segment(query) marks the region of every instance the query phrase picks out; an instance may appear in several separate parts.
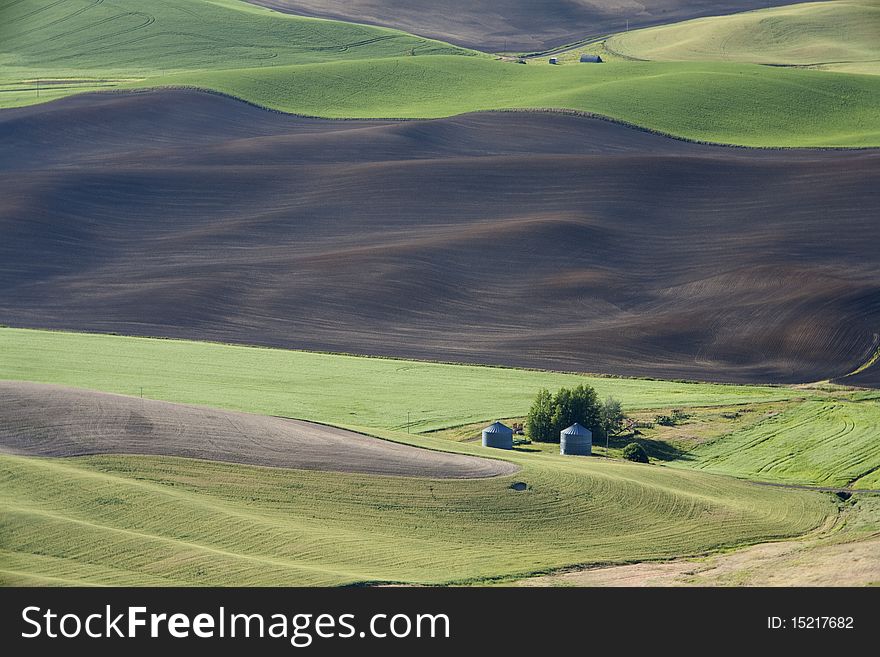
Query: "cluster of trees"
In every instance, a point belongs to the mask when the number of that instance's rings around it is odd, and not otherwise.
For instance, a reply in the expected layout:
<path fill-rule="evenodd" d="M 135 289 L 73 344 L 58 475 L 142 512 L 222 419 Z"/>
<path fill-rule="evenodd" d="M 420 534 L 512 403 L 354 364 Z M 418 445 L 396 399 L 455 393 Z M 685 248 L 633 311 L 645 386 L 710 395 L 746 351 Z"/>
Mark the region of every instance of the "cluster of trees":
<path fill-rule="evenodd" d="M 603 404 L 598 398 L 596 391 L 589 385 L 580 385 L 573 389 L 562 388 L 554 395 L 544 388 L 539 391 L 528 413 L 525 424 L 526 433 L 532 440 L 542 442 L 559 442 L 559 432 L 577 422 L 593 432 L 594 440 L 609 435 L 614 435 L 621 430 L 625 418 L 619 401 L 610 396 Z"/>

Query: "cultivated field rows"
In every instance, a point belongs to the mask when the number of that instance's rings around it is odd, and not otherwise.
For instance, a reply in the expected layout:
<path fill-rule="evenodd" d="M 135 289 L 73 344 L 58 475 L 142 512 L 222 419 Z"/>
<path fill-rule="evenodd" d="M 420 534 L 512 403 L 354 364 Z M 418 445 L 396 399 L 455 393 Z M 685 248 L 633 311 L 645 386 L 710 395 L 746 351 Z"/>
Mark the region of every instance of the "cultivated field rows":
<path fill-rule="evenodd" d="M 490 584 L 547 574 L 540 584 L 774 585 L 877 582 L 880 400 L 880 274 L 875 253 L 880 212 L 880 91 L 877 0 L 792 4 L 783 0 L 528 1 L 272 0 L 0 0 L 0 439 L 0 585 L 209 585 Z M 586 457 L 560 457 L 558 445 L 519 438 L 513 451 L 483 449 L 475 437 L 492 420 L 522 421 L 538 390 L 585 384 L 638 420 Z M 650 465 L 615 459 L 632 440 L 649 450 Z M 585 51 L 603 54 L 603 64 L 578 63 Z"/>
<path fill-rule="evenodd" d="M 620 374 L 744 382 L 804 382 L 844 376 L 868 360 L 877 346 L 880 300 L 871 246 L 880 209 L 878 152 L 738 150 L 689 144 L 596 120 L 564 115 L 484 114 L 420 122 L 321 122 L 270 113 L 213 95 L 180 91 L 81 98 L 2 113 L 0 131 L 8 145 L 0 159 L 0 219 L 6 227 L 0 250 L 0 311 L 8 324 L 254 343 L 287 347 Z"/>

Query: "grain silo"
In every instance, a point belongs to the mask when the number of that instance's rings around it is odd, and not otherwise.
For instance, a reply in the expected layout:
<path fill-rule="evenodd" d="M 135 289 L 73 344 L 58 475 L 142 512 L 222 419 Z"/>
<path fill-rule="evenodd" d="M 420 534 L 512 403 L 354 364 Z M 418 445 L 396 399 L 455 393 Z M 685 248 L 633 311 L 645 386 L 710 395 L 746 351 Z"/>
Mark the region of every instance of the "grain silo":
<path fill-rule="evenodd" d="M 482 446 L 501 449 L 512 449 L 513 445 L 513 430 L 500 422 L 496 422 L 482 430 Z"/>
<path fill-rule="evenodd" d="M 560 432 L 560 454 L 565 455 L 591 455 L 592 443 L 592 432 L 578 423 L 576 423 Z"/>

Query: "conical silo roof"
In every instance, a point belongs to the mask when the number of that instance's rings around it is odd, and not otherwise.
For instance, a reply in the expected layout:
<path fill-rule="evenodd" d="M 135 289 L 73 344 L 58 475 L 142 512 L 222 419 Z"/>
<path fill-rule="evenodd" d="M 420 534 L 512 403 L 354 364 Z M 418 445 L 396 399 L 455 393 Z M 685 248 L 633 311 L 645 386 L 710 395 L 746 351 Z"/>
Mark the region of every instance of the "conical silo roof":
<path fill-rule="evenodd" d="M 592 436 L 592 432 L 578 423 L 574 423 L 574 424 L 565 429 L 561 431 L 561 434 L 568 436 Z"/>
<path fill-rule="evenodd" d="M 483 432 L 488 433 L 499 433 L 508 434 L 512 433 L 512 429 L 500 422 L 496 421 L 496 422 L 489 426 L 484 429 Z"/>

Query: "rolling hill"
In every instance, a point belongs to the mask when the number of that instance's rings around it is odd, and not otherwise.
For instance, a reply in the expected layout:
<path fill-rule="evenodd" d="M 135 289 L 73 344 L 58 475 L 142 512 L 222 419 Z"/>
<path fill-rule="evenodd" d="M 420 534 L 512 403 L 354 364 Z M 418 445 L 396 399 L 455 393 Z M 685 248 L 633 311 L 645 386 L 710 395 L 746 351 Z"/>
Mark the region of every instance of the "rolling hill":
<path fill-rule="evenodd" d="M 515 473 L 480 479 L 442 479 L 424 463 L 407 463 L 429 476 L 399 476 L 262 467 L 220 462 L 243 440 L 260 443 L 268 428 L 285 432 L 277 440 L 293 439 L 279 420 L 51 386 L 9 382 L 2 384 L 0 412 L 13 423 L 0 434 L 1 451 L 73 453 L 91 440 L 112 450 L 122 432 L 126 451 L 172 443 L 200 459 L 129 454 L 52 458 L 0 453 L 0 501 L 3 541 L 0 550 L 0 581 L 4 584 L 225 585 L 332 585 L 374 582 L 437 584 L 505 579 L 564 566 L 666 558 L 807 533 L 838 513 L 832 496 L 806 491 L 772 489 L 717 475 L 614 461 L 512 451 L 491 454 L 519 467 Z M 537 386 L 589 380 L 572 375 L 359 358 L 200 343 L 2 329 L 0 337 L 2 377 L 48 378 L 109 391 L 143 384 L 145 395 L 186 403 L 196 398 L 217 406 L 345 424 L 362 422 L 370 434 L 417 446 L 462 453 L 435 455 L 431 468 L 444 464 L 446 477 L 490 454 L 479 446 L 402 432 L 401 418 L 413 408 L 445 426 L 476 413 L 497 417 L 510 407 L 521 409 Z M 793 390 L 605 379 L 595 383 L 634 403 L 721 403 L 798 394 Z M 339 469 L 349 459 L 338 442 L 325 446 L 323 468 Z M 245 436 L 220 431 L 217 441 L 199 437 L 227 417 Z M 388 445 L 382 453 L 403 455 L 406 445 Z M 150 439 L 143 419 L 156 425 Z"/>
<path fill-rule="evenodd" d="M 861 401 L 809 401 L 771 415 L 757 425 L 726 435 L 714 441 L 702 444 L 686 455 L 683 464 L 695 468 L 759 480 L 829 486 L 852 486 L 856 488 L 871 488 L 880 468 L 880 445 L 877 438 L 880 425 L 880 406 L 875 398 Z"/>
<path fill-rule="evenodd" d="M 541 60 L 522 66 L 468 50 L 387 29 L 284 15 L 256 8 L 243 2 L 191 0 L 191 8 L 156 0 L 140 3 L 135 13 L 114 2 L 23 0 L 7 10 L 0 38 L 0 108 L 39 103 L 95 89 L 136 89 L 162 87 L 195 87 L 223 92 L 275 110 L 331 118 L 434 118 L 481 110 L 554 108 L 601 114 L 650 129 L 694 140 L 754 146 L 880 146 L 880 112 L 875 101 L 880 91 L 880 78 L 719 62 L 612 62 L 598 66 L 550 66 Z"/>
<path fill-rule="evenodd" d="M 538 2 L 527 0 L 443 0 L 430 2 L 426 0 L 247 0 L 254 4 L 289 13 L 389 26 L 486 51 L 522 52 L 548 49 L 591 37 L 660 23 L 669 23 L 699 16 L 724 14 L 773 5 L 790 4 L 784 1 L 773 0 L 769 3 L 752 0 L 700 0 L 689 2 L 678 0 L 645 0 L 641 2 L 605 0 L 545 0 Z"/>
<path fill-rule="evenodd" d="M 716 62 L 611 62 L 591 67 L 586 65 L 552 66 L 539 63 L 524 66 L 481 58 L 439 55 L 419 58 L 397 58 L 255 69 L 182 73 L 125 85 L 126 89 L 159 86 L 208 88 L 273 109 L 302 115 L 332 118 L 435 118 L 488 110 L 536 110 L 557 109 L 598 114 L 662 133 L 698 141 L 760 147 L 874 147 L 880 145 L 880 111 L 875 100 L 880 94 L 880 77 Z"/>
<path fill-rule="evenodd" d="M 481 114 L 437 121 L 389 122 L 319 121 L 266 112 L 226 98 L 189 91 L 82 97 L 0 113 L 1 167 L 0 313 L 12 325 L 182 337 L 336 351 L 620 374 L 744 382 L 803 382 L 845 376 L 867 361 L 877 347 L 880 297 L 872 249 L 880 206 L 878 152 L 792 151 L 732 149 L 683 143 L 603 121 L 559 114 Z"/>
<path fill-rule="evenodd" d="M 841 553 L 834 531 L 869 552 L 876 541 L 875 506 L 855 504 L 880 482 L 878 392 L 835 387 L 826 380 L 880 386 L 880 271 L 873 251 L 880 227 L 880 76 L 874 76 L 877 1 L 845 0 L 708 18 L 616 35 L 606 45 L 624 53 L 601 66 L 499 58 L 433 38 L 489 49 L 536 50 L 609 32 L 754 7 L 753 0 L 710 2 L 580 0 L 406 3 L 395 0 L 142 0 L 11 0 L 0 5 L 0 367 L 0 585 L 304 585 L 493 583 L 563 568 L 671 559 L 808 534 L 826 562 Z M 537 390 L 584 383 L 649 419 L 669 408 L 690 409 L 695 423 L 646 434 L 665 443 L 672 467 L 557 455 L 544 444 L 490 451 L 467 439 L 484 421 L 522 417 Z M 855 502 L 786 484 L 861 487 Z"/>
<path fill-rule="evenodd" d="M 196 77 L 204 71 L 415 55 L 445 54 L 478 55 L 474 52 L 389 29 L 276 14 L 236 0 L 139 1 L 136 6 L 114 0 L 18 0 L 4 4 L 0 33 L 0 106 L 32 103 L 94 89 L 111 88 L 126 82 L 184 71 Z"/>
<path fill-rule="evenodd" d="M 775 490 L 715 475 L 585 459 L 573 464 L 560 457 L 514 456 L 523 469 L 513 476 L 486 479 L 446 480 L 328 473 L 255 467 L 168 457 L 100 456 L 71 459 L 45 459 L 0 455 L 0 501 L 4 539 L 0 548 L 1 584 L 222 585 L 334 585 L 373 582 L 441 583 L 482 581 L 510 577 L 580 563 L 609 563 L 683 555 L 809 532 L 837 511 L 829 496 L 813 492 Z M 509 486 L 518 479 L 531 487 L 519 492 Z"/>
<path fill-rule="evenodd" d="M 134 7 L 117 0 L 19 0 L 5 3 L 0 33 L 5 66 L 87 78 L 90 72 L 108 69 L 130 76 L 159 71 L 240 68 L 402 56 L 414 51 L 420 55 L 443 53 L 476 54 L 463 49 L 395 30 L 348 23 L 289 16 L 267 12 L 236 0 L 187 0 L 181 3 L 162 0 L 142 0 Z"/>
<path fill-rule="evenodd" d="M 277 418 L 297 418 L 351 427 L 358 431 L 444 451 L 455 449 L 442 430 L 524 415 L 538 389 L 593 385 L 600 397 L 615 396 L 630 414 L 645 409 L 741 410 L 755 419 L 719 432 L 714 437 L 680 442 L 671 465 L 766 482 L 874 489 L 880 468 L 880 445 L 876 439 L 880 416 L 877 393 L 814 388 L 739 386 L 630 379 L 347 356 L 183 341 L 9 329 L 0 329 L 0 380 L 0 417 L 5 418 L 0 437 L 12 453 L 55 456 L 114 453 L 168 455 L 218 459 L 239 463 L 301 468 L 434 476 L 445 469 L 457 477 L 507 473 L 503 468 L 457 461 L 454 456 L 406 451 L 402 446 L 381 450 L 382 442 L 334 429 Z M 685 422 L 682 433 L 699 437 L 699 429 Z M 213 410 L 257 412 L 265 417 Z M 186 404 L 166 404 L 149 398 Z M 88 392 L 80 388 L 117 394 Z"/>
<path fill-rule="evenodd" d="M 70 457 L 103 454 L 129 454 L 173 456 L 255 465 L 333 472 L 350 472 L 379 475 L 439 478 L 477 478 L 511 474 L 518 469 L 511 463 L 417 448 L 309 422 L 225 411 L 50 385 L 0 381 L 0 452 L 24 456 Z"/>
<path fill-rule="evenodd" d="M 828 70 L 880 74 L 880 3 L 876 0 L 836 0 L 832 2 L 816 2 L 695 20 L 617 34 L 606 41 L 606 47 L 613 52 L 641 59 L 669 61 L 712 61 L 745 62 L 786 66 L 814 67 Z"/>
<path fill-rule="evenodd" d="M 867 367 L 859 370 L 847 376 L 838 378 L 836 382 L 844 385 L 861 386 L 876 388 L 880 387 L 880 365 L 875 361 L 872 363 L 866 363 Z"/>
<path fill-rule="evenodd" d="M 375 430 L 425 432 L 493 419 L 522 416 L 541 387 L 553 389 L 589 384 L 603 397 L 613 394 L 629 409 L 732 405 L 803 398 L 811 393 L 783 387 L 743 386 L 586 376 L 577 374 L 360 357 L 187 341 L 1 328 L 0 333 L 0 379 L 47 383 L 202 406 Z M 449 449 L 448 442 L 439 438 L 432 446 Z"/>

